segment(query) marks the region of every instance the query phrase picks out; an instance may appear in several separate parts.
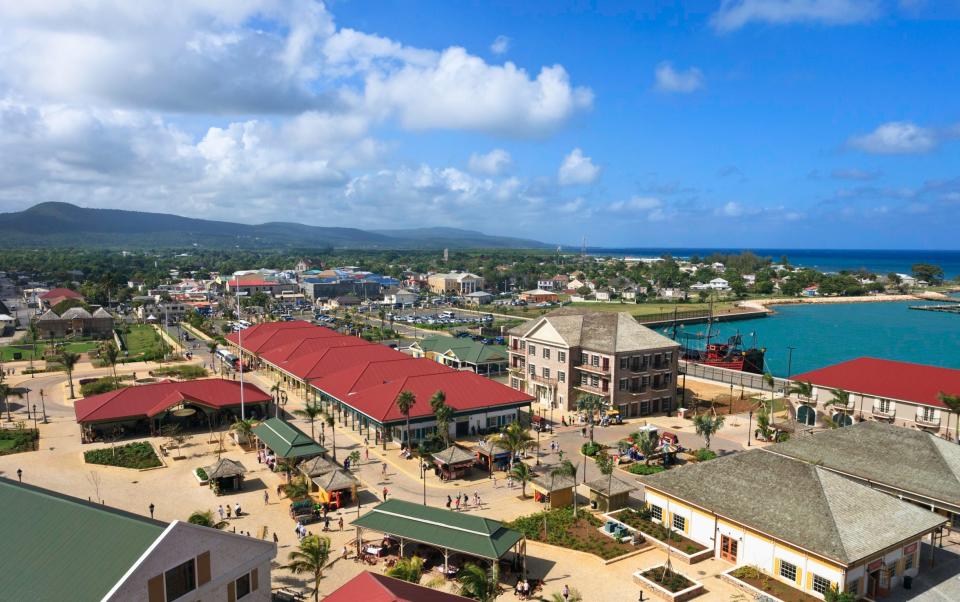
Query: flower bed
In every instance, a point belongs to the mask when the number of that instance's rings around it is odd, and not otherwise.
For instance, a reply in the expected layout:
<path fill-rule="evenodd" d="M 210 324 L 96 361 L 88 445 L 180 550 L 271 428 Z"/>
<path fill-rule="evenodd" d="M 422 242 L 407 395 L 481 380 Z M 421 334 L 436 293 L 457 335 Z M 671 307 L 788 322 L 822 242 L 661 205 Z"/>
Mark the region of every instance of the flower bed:
<path fill-rule="evenodd" d="M 142 469 L 159 467 L 163 465 L 151 444 L 147 442 L 134 442 L 122 446 L 110 447 L 86 451 L 84 455 L 86 463 L 114 466 L 126 468 Z"/>
<path fill-rule="evenodd" d="M 581 447 L 581 452 L 583 455 L 592 457 L 597 455 L 601 449 L 605 449 L 603 445 L 595 442 L 586 442 Z"/>
<path fill-rule="evenodd" d="M 662 565 L 633 573 L 635 581 L 647 587 L 653 595 L 672 602 L 682 602 L 696 597 L 703 593 L 704 589 L 701 583 L 694 581 L 675 571 Z"/>
<path fill-rule="evenodd" d="M 761 571 L 758 567 L 750 566 L 741 566 L 722 574 L 723 579 L 753 594 L 759 593 L 781 602 L 823 602 L 818 598 L 806 593 L 779 580 Z"/>
<path fill-rule="evenodd" d="M 646 511 L 640 512 L 627 508 L 604 515 L 613 521 L 622 523 L 631 529 L 643 533 L 651 543 L 665 549 L 669 547 L 671 553 L 687 563 L 692 564 L 705 560 L 713 556 L 713 550 L 674 531 L 670 531 L 662 525 L 652 521 Z"/>
<path fill-rule="evenodd" d="M 200 484 L 204 485 L 208 484 L 209 480 L 208 476 L 203 467 L 199 467 L 194 470 L 194 475 Z"/>
<path fill-rule="evenodd" d="M 529 539 L 593 554 L 605 560 L 615 558 L 634 551 L 636 546 L 620 542 L 604 534 L 599 530 L 604 522 L 585 511 L 578 512 L 578 518 L 574 520 L 571 508 L 559 508 L 546 512 L 548 537 L 544 541 L 544 513 L 542 512 L 517 518 L 505 526 L 521 532 Z"/>
<path fill-rule="evenodd" d="M 628 472 L 635 475 L 650 475 L 665 471 L 665 467 L 658 465 L 648 465 L 638 462 L 639 463 L 634 463 L 625 469 Z"/>

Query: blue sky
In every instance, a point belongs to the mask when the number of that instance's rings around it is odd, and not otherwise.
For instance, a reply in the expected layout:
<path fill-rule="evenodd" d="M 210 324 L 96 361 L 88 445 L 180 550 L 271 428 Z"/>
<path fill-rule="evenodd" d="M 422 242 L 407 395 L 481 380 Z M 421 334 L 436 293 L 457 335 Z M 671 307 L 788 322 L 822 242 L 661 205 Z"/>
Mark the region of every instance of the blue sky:
<path fill-rule="evenodd" d="M 592 246 L 681 246 L 957 248 L 955 229 L 960 220 L 960 106 L 960 64 L 956 33 L 960 3 L 946 0 L 747 0 L 672 2 L 309 2 L 184 2 L 172 11 L 162 2 L 141 2 L 117 11 L 109 4 L 62 1 L 43 8 L 7 5 L 0 15 L 0 210 L 16 210 L 47 199 L 250 222 L 285 221 L 369 228 L 447 225 L 577 245 L 584 235 Z"/>

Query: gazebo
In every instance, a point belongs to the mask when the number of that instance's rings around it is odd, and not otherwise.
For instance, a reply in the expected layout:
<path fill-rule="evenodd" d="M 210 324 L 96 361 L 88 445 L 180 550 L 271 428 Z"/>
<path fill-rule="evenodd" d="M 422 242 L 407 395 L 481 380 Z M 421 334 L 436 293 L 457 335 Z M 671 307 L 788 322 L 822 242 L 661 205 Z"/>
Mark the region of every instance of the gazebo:
<path fill-rule="evenodd" d="M 575 493 L 576 479 L 568 475 L 555 475 L 550 472 L 534 474 L 530 482 L 534 493 L 535 502 L 544 503 L 551 509 L 572 505 Z"/>
<path fill-rule="evenodd" d="M 211 486 L 217 494 L 224 491 L 241 490 L 246 469 L 241 462 L 222 457 L 218 462 L 210 466 L 204 468 Z"/>
<path fill-rule="evenodd" d="M 449 563 L 452 552 L 496 563 L 513 550 L 522 559 L 525 548 L 525 540 L 520 532 L 504 527 L 500 521 L 394 499 L 381 503 L 366 514 L 350 523 L 358 529 L 356 539 L 359 555 L 363 530 L 370 530 L 398 539 L 401 557 L 406 543 L 415 543 L 435 548 L 441 552 L 444 560 L 443 573 L 450 576 L 454 572 Z"/>
<path fill-rule="evenodd" d="M 601 512 L 608 512 L 629 506 L 628 505 L 629 492 L 635 490 L 635 486 L 616 478 L 603 476 L 598 479 L 585 483 L 590 491 L 590 500 Z"/>
<path fill-rule="evenodd" d="M 476 449 L 477 462 L 482 466 L 492 473 L 495 465 L 500 469 L 505 471 L 510 461 L 511 451 L 503 447 L 497 442 L 493 440 L 488 440 L 480 443 Z"/>
<path fill-rule="evenodd" d="M 321 456 L 316 457 L 306 460 L 299 465 L 299 469 L 302 474 L 309 479 L 340 469 L 336 463 Z"/>
<path fill-rule="evenodd" d="M 451 446 L 439 452 L 432 454 L 432 458 L 435 465 L 435 472 L 440 476 L 441 480 L 449 480 L 456 479 L 469 474 L 473 465 L 476 461 L 476 457 L 466 449 L 456 445 Z"/>
<path fill-rule="evenodd" d="M 338 469 L 316 476 L 311 479 L 312 486 L 321 503 L 327 504 L 334 500 L 339 501 L 338 506 L 342 508 L 352 499 L 353 493 L 360 483 L 353 475 L 342 469 Z"/>
<path fill-rule="evenodd" d="M 256 425 L 252 430 L 252 434 L 256 436 L 261 446 L 273 453 L 276 457 L 294 462 L 324 455 L 327 450 L 294 425 L 278 418 L 270 418 Z"/>

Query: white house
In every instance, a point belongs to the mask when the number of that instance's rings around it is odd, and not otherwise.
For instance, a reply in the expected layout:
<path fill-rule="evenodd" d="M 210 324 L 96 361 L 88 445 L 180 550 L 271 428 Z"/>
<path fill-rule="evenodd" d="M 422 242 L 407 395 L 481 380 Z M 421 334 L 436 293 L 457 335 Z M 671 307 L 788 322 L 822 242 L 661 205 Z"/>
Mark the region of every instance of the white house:
<path fill-rule="evenodd" d="M 709 281 L 708 285 L 710 289 L 714 290 L 721 291 L 729 290 L 730 286 L 728 281 L 722 278 L 717 277 Z"/>
<path fill-rule="evenodd" d="M 399 289 L 394 291 L 385 293 L 384 298 L 384 303 L 390 305 L 410 306 L 416 303 L 418 299 L 418 294 L 406 289 Z"/>

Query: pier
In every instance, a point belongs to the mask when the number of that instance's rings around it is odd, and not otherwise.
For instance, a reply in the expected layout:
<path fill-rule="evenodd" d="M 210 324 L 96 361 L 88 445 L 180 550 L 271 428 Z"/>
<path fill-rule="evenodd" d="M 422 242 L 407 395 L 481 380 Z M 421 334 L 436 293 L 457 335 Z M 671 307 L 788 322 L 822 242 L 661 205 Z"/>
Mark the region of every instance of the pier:
<path fill-rule="evenodd" d="M 955 303 L 932 305 L 923 305 L 909 306 L 909 309 L 914 310 L 930 311 L 947 313 L 960 314 L 960 302 Z"/>

